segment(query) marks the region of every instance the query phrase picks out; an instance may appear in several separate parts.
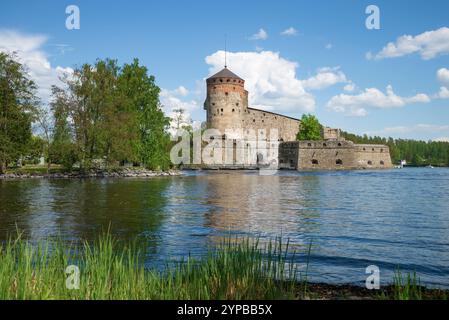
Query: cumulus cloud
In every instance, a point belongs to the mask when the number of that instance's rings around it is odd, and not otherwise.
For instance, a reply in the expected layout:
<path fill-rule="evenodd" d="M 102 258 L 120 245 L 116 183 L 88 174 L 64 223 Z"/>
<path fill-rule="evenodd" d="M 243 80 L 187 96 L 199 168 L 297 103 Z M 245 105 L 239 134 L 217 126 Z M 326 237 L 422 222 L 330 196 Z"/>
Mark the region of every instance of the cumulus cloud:
<path fill-rule="evenodd" d="M 279 53 L 268 51 L 260 52 L 227 52 L 228 64 L 233 72 L 246 80 L 245 86 L 249 93 L 249 102 L 251 106 L 277 112 L 293 112 L 296 114 L 301 111 L 310 112 L 315 109 L 315 100 L 313 96 L 305 90 L 303 81 L 297 78 L 296 71 L 298 63 L 282 58 Z M 224 51 L 218 51 L 206 57 L 206 63 L 211 66 L 209 69 L 210 76 L 222 69 L 224 58 Z"/>
<path fill-rule="evenodd" d="M 448 88 L 443 86 L 444 87 L 440 87 L 440 90 L 436 96 L 436 98 L 443 99 L 449 99 L 449 90 Z"/>
<path fill-rule="evenodd" d="M 264 29 L 260 28 L 258 32 L 250 37 L 250 40 L 266 40 L 268 38 L 268 34 Z"/>
<path fill-rule="evenodd" d="M 425 32 L 415 36 L 408 35 L 404 35 L 400 37 L 394 42 L 389 43 L 379 52 L 377 54 L 367 53 L 366 58 L 379 60 L 380 59 L 400 57 L 416 53 L 420 55 L 422 59 L 427 60 L 432 59 L 440 55 L 449 54 L 449 27 L 443 27 L 439 29 Z"/>
<path fill-rule="evenodd" d="M 353 83 L 351 82 L 349 83 L 343 87 L 343 90 L 347 92 L 352 92 L 356 89 L 356 85 Z"/>
<path fill-rule="evenodd" d="M 366 108 L 375 108 L 382 109 L 403 107 L 408 104 L 417 103 L 426 103 L 430 102 L 430 98 L 425 94 L 421 93 L 410 97 L 402 97 L 395 94 L 391 85 L 386 87 L 386 94 L 376 88 L 369 88 L 357 95 L 340 94 L 333 97 L 328 101 L 327 106 L 330 109 L 336 112 L 342 112 L 354 116 L 366 116 L 368 113 Z"/>
<path fill-rule="evenodd" d="M 0 30 L 0 51 L 3 52 L 16 53 L 19 60 L 28 70 L 31 79 L 35 81 L 39 88 L 38 91 L 38 95 L 44 103 L 49 101 L 51 94 L 51 85 L 60 85 L 61 83 L 59 79 L 61 76 L 74 73 L 72 68 L 65 68 L 60 66 L 52 67 L 45 52 L 42 48 L 49 38 L 43 35 L 34 35 L 24 34 L 16 31 L 8 30 Z"/>
<path fill-rule="evenodd" d="M 440 82 L 444 84 L 448 84 L 449 86 L 449 70 L 445 68 L 442 68 L 437 71 L 437 77 Z"/>
<path fill-rule="evenodd" d="M 348 81 L 344 73 L 341 71 L 339 67 L 331 68 L 326 67 L 318 69 L 317 74 L 314 76 L 302 81 L 304 88 L 314 90 L 319 89 L 323 89 L 334 85 L 338 83 L 344 83 L 348 82 Z"/>
<path fill-rule="evenodd" d="M 187 89 L 183 85 L 173 90 L 161 89 L 160 96 L 160 101 L 162 105 L 164 113 L 171 118 L 171 127 L 170 132 L 173 136 L 175 134 L 178 123 L 178 118 L 180 127 L 190 125 L 197 126 L 197 123 L 192 121 L 192 112 L 193 112 L 199 109 L 199 105 L 197 101 L 192 99 L 187 101 L 183 100 L 189 93 Z M 183 110 L 182 116 L 179 111 L 179 110 Z"/>
<path fill-rule="evenodd" d="M 293 36 L 297 35 L 298 31 L 295 28 L 291 27 L 281 32 L 281 35 L 286 36 Z"/>

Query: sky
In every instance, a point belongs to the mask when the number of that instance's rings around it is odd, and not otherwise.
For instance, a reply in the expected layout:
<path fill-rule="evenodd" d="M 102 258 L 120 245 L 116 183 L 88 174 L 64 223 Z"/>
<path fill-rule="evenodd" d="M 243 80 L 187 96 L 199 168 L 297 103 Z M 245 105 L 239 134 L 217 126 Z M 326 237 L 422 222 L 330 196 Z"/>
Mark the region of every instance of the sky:
<path fill-rule="evenodd" d="M 299 118 L 306 112 L 317 116 L 322 124 L 358 134 L 426 140 L 449 140 L 449 0 L 411 1 L 358 1 L 354 0 L 290 1 L 231 0 L 223 1 L 131 1 L 79 1 L 51 0 L 29 1 L 16 0 L 0 2 L 0 51 L 15 51 L 39 86 L 39 94 L 44 102 L 50 101 L 50 85 L 59 84 L 59 77 L 86 63 L 94 63 L 97 58 L 117 58 L 120 64 L 131 62 L 135 57 L 148 68 L 162 90 L 160 98 L 166 113 L 170 115 L 173 109 L 184 108 L 194 122 L 204 121 L 205 79 L 224 67 L 225 37 L 227 44 L 228 69 L 245 79 L 251 106 Z M 66 7 L 75 4 L 80 10 L 80 28 L 69 30 L 66 26 Z M 372 12 L 366 13 L 368 5 L 375 5 L 379 10 L 380 29 L 368 29 L 365 24 Z"/>

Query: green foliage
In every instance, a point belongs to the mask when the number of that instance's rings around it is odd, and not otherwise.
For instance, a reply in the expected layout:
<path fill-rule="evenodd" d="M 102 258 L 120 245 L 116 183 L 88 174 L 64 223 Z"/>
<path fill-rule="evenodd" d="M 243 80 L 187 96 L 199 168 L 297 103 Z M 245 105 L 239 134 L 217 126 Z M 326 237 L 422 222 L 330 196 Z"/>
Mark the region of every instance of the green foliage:
<path fill-rule="evenodd" d="M 403 139 L 399 139 L 376 137 L 360 136 L 352 134 L 343 131 L 342 134 L 346 139 L 357 143 L 380 144 L 384 144 L 389 146 L 391 156 L 393 163 L 397 163 L 401 160 L 406 160 L 408 164 L 419 166 L 423 166 L 431 164 L 435 166 L 449 166 L 449 142 L 422 141 Z"/>
<path fill-rule="evenodd" d="M 169 122 L 163 113 L 159 104 L 159 95 L 160 89 L 156 86 L 154 76 L 148 76 L 148 71 L 146 67 L 140 66 L 137 59 L 131 64 L 126 64 L 122 67 L 118 66 L 115 60 L 106 59 L 97 61 L 94 65 L 85 64 L 74 72 L 73 77 L 65 79 L 66 88 L 53 88 L 53 99 L 52 107 L 55 117 L 55 129 L 53 147 L 56 159 L 61 163 L 72 164 L 76 161 L 80 162 L 82 168 L 91 168 L 97 160 L 104 161 L 106 165 L 112 166 L 122 162 L 140 163 L 151 169 L 166 169 L 170 166 L 169 153 L 169 146 L 170 140 L 166 130 Z"/>
<path fill-rule="evenodd" d="M 318 120 L 314 115 L 308 114 L 303 114 L 300 125 L 298 134 L 297 135 L 297 140 L 319 140 L 322 138 L 321 135 L 321 126 Z"/>
<path fill-rule="evenodd" d="M 14 55 L 3 53 L 0 52 L 0 173 L 4 172 L 8 164 L 16 161 L 25 153 L 31 138 L 31 123 L 33 111 L 37 103 L 36 92 L 36 87 L 33 81 L 29 79 L 25 69 L 21 64 L 17 62 Z"/>

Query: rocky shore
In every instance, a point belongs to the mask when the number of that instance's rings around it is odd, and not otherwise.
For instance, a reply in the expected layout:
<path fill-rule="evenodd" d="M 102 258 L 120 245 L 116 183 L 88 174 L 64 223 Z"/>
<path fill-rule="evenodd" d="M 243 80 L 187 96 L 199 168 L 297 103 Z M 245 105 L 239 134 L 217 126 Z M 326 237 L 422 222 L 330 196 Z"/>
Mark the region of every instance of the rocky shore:
<path fill-rule="evenodd" d="M 61 172 L 55 173 L 24 172 L 19 171 L 0 175 L 0 179 L 6 180 L 7 179 L 73 179 L 96 178 L 145 178 L 165 176 L 177 176 L 181 175 L 181 172 L 176 170 L 160 171 L 153 171 L 140 168 L 123 168 L 125 169 L 105 170 L 99 170 L 77 171 L 62 173 Z"/>

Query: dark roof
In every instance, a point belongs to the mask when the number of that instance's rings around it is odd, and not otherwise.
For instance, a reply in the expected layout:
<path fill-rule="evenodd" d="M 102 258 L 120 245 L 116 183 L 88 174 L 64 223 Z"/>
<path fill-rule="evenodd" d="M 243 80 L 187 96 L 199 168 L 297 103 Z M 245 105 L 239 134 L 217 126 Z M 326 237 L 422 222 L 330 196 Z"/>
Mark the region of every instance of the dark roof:
<path fill-rule="evenodd" d="M 222 78 L 231 78 L 235 79 L 244 80 L 238 76 L 225 67 L 225 68 L 220 71 L 217 73 L 213 75 L 209 78 L 207 79 Z"/>

